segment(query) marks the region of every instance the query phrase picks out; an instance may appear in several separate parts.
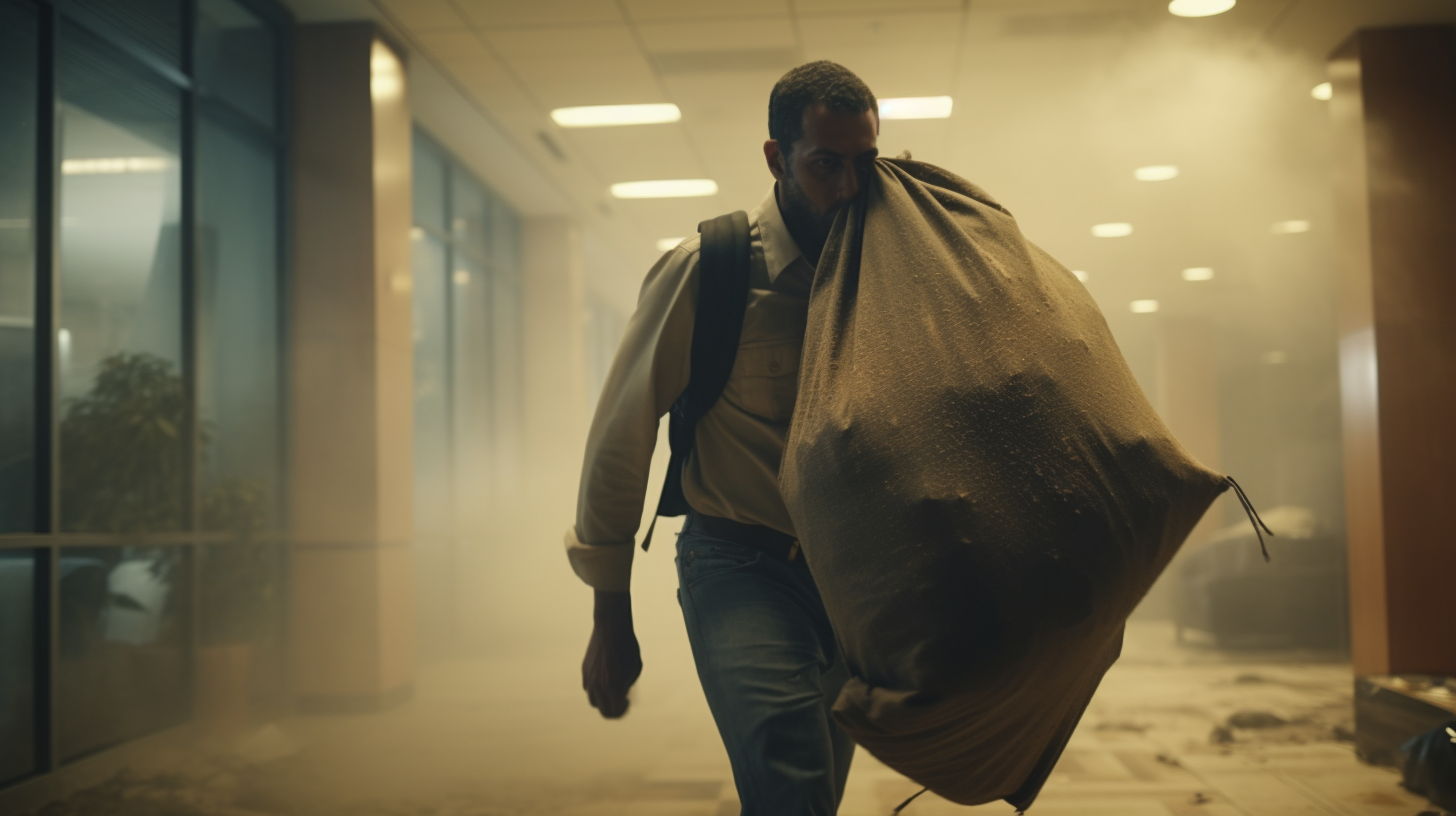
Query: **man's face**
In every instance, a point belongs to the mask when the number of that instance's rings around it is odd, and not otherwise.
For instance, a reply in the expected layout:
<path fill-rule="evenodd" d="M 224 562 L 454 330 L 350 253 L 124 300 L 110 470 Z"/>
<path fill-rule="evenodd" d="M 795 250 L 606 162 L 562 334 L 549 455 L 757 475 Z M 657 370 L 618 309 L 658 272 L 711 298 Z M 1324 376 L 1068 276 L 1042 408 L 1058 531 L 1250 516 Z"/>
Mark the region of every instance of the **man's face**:
<path fill-rule="evenodd" d="M 805 111 L 804 134 L 786 157 L 775 140 L 765 142 L 765 155 L 771 171 L 779 183 L 779 203 L 786 221 L 797 240 L 808 245 L 799 248 L 816 261 L 838 212 L 850 203 L 868 180 L 877 151 L 878 119 L 874 112 L 846 113 L 832 111 L 819 102 Z"/>

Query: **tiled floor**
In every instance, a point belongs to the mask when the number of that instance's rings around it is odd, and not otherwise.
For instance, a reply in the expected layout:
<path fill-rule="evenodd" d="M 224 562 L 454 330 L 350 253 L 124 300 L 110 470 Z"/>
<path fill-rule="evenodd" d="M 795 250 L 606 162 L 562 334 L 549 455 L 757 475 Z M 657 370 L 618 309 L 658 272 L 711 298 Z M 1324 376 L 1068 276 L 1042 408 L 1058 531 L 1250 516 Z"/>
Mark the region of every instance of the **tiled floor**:
<path fill-rule="evenodd" d="M 587 707 L 579 687 L 579 643 L 562 643 L 556 650 L 447 662 L 422 669 L 413 702 L 381 715 L 296 717 L 279 725 L 297 750 L 283 758 L 252 765 L 238 764 L 189 783 L 214 793 L 185 795 L 210 806 L 181 812 L 229 816 L 731 816 L 738 813 L 731 777 L 669 602 L 659 610 L 638 610 L 647 669 L 626 719 L 607 723 Z M 1122 661 L 1112 670 L 1032 814 L 1039 816 L 1414 816 L 1430 806 L 1400 788 L 1394 772 L 1360 764 L 1334 731 L 1349 726 L 1351 681 L 1348 666 L 1317 655 L 1277 654 L 1230 655 L 1207 649 L 1174 647 L 1170 628 L 1155 623 L 1132 626 Z M 918 787 L 860 751 L 841 812 L 844 816 L 883 816 Z M 905 809 L 905 816 L 1012 813 L 1004 803 L 964 809 L 927 794 Z M 1210 736 L 1237 711 L 1263 711 L 1289 723 L 1268 729 L 1231 729 L 1222 743 Z"/>

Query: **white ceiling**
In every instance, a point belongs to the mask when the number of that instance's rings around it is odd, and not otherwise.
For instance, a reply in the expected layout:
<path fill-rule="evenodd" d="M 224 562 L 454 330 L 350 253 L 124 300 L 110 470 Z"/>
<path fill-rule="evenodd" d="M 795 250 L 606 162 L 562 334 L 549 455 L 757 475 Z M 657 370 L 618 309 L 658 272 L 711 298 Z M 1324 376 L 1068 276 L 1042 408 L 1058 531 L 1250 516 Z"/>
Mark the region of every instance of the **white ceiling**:
<path fill-rule="evenodd" d="M 395 32 L 490 116 L 593 231 L 622 254 L 625 273 L 602 284 L 629 304 L 660 238 L 688 235 L 703 218 L 756 205 L 772 183 L 761 157 L 768 92 L 781 73 L 798 62 L 830 58 L 855 70 L 880 97 L 953 95 L 956 112 L 947 120 L 885 122 L 881 152 L 908 150 L 982 184 L 1018 215 L 1025 232 L 1069 266 L 1090 272 L 1090 285 L 1125 347 L 1143 331 L 1125 305 L 1134 298 L 1159 298 L 1167 315 L 1214 316 L 1271 335 L 1264 344 L 1295 345 L 1326 329 L 1333 290 L 1326 112 L 1308 91 L 1324 78 L 1324 55 L 1359 26 L 1456 21 L 1456 0 L 1241 0 L 1228 14 L 1198 19 L 1174 18 L 1161 0 L 533 0 L 368 0 Z M 684 112 L 681 123 L 565 131 L 550 122 L 549 110 L 562 106 L 673 101 Z M 619 202 L 607 193 L 611 182 L 672 177 L 713 177 L 721 192 L 710 198 Z M 1133 181 L 1134 167 L 1174 163 L 1184 171 L 1176 180 L 1154 183 Z M 1130 221 L 1136 230 L 1128 239 L 1093 239 L 1092 223 Z M 1270 222 L 1308 218 L 1315 228 L 1303 236 L 1271 236 Z M 1214 266 L 1219 277 L 1205 284 L 1184 283 L 1177 273 L 1189 266 Z M 305 20 L 336 0 L 294 0 Z"/>

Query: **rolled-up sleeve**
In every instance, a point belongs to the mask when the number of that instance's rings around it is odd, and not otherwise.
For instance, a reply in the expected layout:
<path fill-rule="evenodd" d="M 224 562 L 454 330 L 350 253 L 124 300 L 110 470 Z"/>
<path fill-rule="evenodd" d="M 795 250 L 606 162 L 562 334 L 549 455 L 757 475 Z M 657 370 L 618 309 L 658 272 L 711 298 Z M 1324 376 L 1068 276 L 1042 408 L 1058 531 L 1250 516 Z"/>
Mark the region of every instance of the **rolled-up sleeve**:
<path fill-rule="evenodd" d="M 635 539 L 641 520 L 650 467 L 660 420 L 688 384 L 697 272 L 697 240 L 693 239 L 663 256 L 648 275 L 605 382 L 588 437 L 578 497 L 576 525 L 566 536 L 567 555 L 575 572 L 588 585 L 607 592 L 628 590 Z"/>

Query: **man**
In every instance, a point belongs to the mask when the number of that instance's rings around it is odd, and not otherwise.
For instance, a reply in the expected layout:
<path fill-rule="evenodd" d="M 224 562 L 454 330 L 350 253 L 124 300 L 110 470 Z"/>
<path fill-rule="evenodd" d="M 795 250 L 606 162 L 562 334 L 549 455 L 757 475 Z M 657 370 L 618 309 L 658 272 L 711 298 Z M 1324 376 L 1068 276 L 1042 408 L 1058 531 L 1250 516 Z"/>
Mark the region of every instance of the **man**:
<path fill-rule="evenodd" d="M 775 187 L 749 219 L 752 244 L 750 288 L 735 364 L 721 398 L 697 424 L 695 445 L 682 474 L 683 492 L 691 508 L 678 541 L 679 596 L 700 680 L 731 761 L 744 815 L 834 814 L 839 804 L 854 747 L 829 714 L 847 674 L 826 614 L 794 536 L 793 526 L 778 490 L 777 475 L 796 395 L 799 359 L 814 269 L 835 217 L 867 183 L 877 152 L 878 112 L 875 97 L 857 76 L 833 62 L 816 62 L 793 69 L 776 84 L 769 101 L 769 139 L 762 147 Z M 651 269 L 603 390 L 587 444 L 576 526 L 567 536 L 568 555 L 577 574 L 595 589 L 595 625 L 582 668 L 589 702 L 607 717 L 621 717 L 627 710 L 627 693 L 643 668 L 630 614 L 629 575 L 659 421 L 688 384 L 699 250 L 696 236 L 668 253 Z"/>

